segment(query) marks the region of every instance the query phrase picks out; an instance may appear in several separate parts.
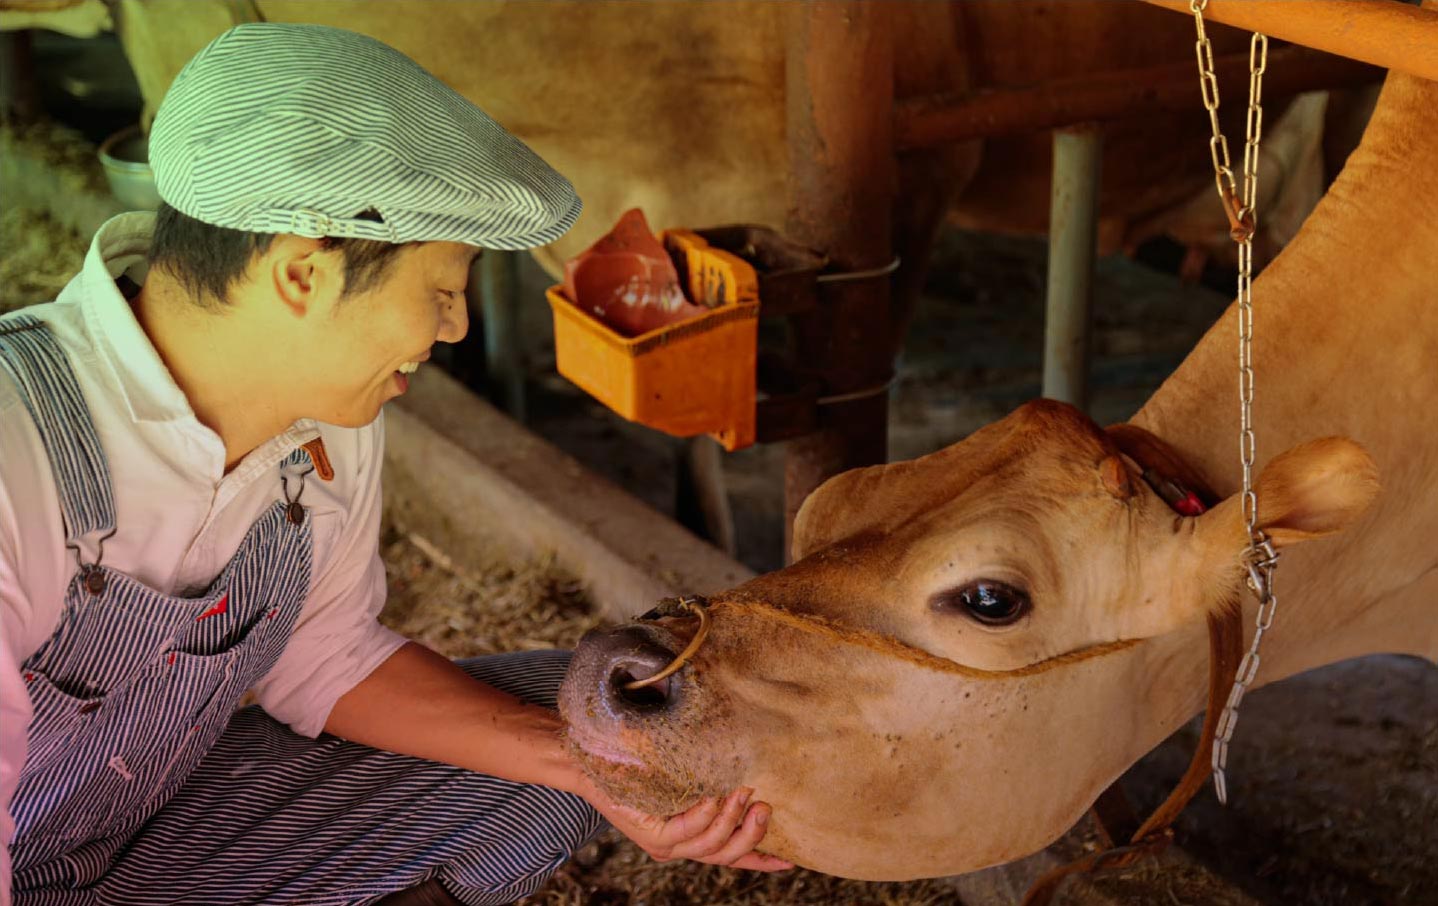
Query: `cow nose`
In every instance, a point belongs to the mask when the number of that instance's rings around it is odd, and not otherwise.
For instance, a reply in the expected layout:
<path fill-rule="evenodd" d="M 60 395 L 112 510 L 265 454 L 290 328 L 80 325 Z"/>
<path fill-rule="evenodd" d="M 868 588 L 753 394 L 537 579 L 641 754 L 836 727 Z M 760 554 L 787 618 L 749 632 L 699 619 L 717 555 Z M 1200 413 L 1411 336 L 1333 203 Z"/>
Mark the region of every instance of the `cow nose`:
<path fill-rule="evenodd" d="M 616 712 L 632 715 L 666 710 L 675 705 L 680 693 L 680 678 L 677 673 L 634 689 L 630 685 L 658 674 L 674 660 L 674 653 L 658 639 L 653 628 L 639 624 L 612 630 L 588 641 L 601 648 L 604 666 L 601 674 L 602 692 L 607 704 Z"/>

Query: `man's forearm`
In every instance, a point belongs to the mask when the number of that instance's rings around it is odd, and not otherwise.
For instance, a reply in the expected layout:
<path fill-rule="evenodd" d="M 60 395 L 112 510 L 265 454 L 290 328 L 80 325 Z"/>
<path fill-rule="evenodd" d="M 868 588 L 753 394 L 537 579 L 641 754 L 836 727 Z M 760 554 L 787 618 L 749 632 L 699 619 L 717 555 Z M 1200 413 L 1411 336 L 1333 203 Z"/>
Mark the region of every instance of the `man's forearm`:
<path fill-rule="evenodd" d="M 576 793 L 588 786 L 576 763 L 567 755 L 562 736 L 562 723 L 556 713 L 528 703 L 474 679 L 444 657 L 412 641 L 396 651 L 367 678 L 337 701 L 325 725 L 325 732 L 372 747 L 446 763 L 511 780 L 548 785 Z"/>

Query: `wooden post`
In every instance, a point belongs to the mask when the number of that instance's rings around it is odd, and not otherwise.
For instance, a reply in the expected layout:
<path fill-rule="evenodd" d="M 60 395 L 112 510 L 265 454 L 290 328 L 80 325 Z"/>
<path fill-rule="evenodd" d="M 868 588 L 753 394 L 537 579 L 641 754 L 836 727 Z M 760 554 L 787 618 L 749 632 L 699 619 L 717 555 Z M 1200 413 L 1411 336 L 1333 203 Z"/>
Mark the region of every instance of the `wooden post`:
<path fill-rule="evenodd" d="M 892 257 L 891 210 L 894 188 L 893 129 L 893 51 L 889 13 L 883 0 L 817 0 L 790 6 L 786 70 L 788 140 L 791 176 L 787 232 L 799 243 L 826 251 L 838 270 L 855 271 L 884 267 Z M 803 374 L 819 379 L 822 397 L 851 397 L 822 407 L 816 433 L 787 442 L 785 472 L 786 560 L 789 554 L 793 519 L 804 498 L 828 477 L 853 467 L 883 462 L 887 457 L 887 395 L 883 389 L 892 372 L 895 344 L 890 314 L 888 277 L 822 284 L 819 310 L 793 320 L 794 360 Z"/>
<path fill-rule="evenodd" d="M 491 384 L 501 395 L 503 407 L 512 418 L 522 423 L 526 418 L 522 334 L 520 329 L 518 252 L 487 249 L 478 263 L 481 273 L 481 300 L 487 376 Z"/>

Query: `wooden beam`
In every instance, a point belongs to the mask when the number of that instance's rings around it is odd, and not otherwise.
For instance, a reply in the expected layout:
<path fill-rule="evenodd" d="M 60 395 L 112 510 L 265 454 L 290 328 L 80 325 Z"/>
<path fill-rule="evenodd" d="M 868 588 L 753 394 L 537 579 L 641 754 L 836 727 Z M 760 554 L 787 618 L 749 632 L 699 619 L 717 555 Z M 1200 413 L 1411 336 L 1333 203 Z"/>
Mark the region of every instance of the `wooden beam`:
<path fill-rule="evenodd" d="M 1021 88 L 990 90 L 966 96 L 939 95 L 906 99 L 896 109 L 895 140 L 900 151 L 977 139 L 1049 130 L 1079 124 L 1135 117 L 1160 112 L 1202 109 L 1196 64 L 1191 57 L 1159 67 L 1114 71 Z M 1271 48 L 1263 91 L 1267 98 L 1287 97 L 1312 90 L 1348 87 L 1381 81 L 1384 70 L 1330 54 L 1299 47 Z M 1221 86 L 1247 83 L 1249 67 L 1248 52 L 1216 57 L 1215 70 Z"/>
<path fill-rule="evenodd" d="M 1393 0 L 1210 0 L 1203 13 L 1205 22 L 1217 22 L 1390 69 L 1438 82 L 1438 10 L 1413 6 Z M 1191 15 L 1188 0 L 1144 0 L 1151 4 Z"/>

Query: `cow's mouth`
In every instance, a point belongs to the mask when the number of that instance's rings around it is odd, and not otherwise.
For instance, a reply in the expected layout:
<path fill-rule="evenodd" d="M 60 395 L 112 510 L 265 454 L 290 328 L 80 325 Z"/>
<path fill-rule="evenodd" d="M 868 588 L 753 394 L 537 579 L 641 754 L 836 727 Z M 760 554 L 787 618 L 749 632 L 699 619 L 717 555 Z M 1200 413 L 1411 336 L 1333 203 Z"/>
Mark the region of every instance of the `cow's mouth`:
<path fill-rule="evenodd" d="M 601 762 L 643 768 L 643 762 L 637 755 L 618 743 L 616 738 L 596 731 L 594 727 L 584 723 L 570 721 L 566 732 L 568 739 L 585 759 L 596 759 Z"/>

